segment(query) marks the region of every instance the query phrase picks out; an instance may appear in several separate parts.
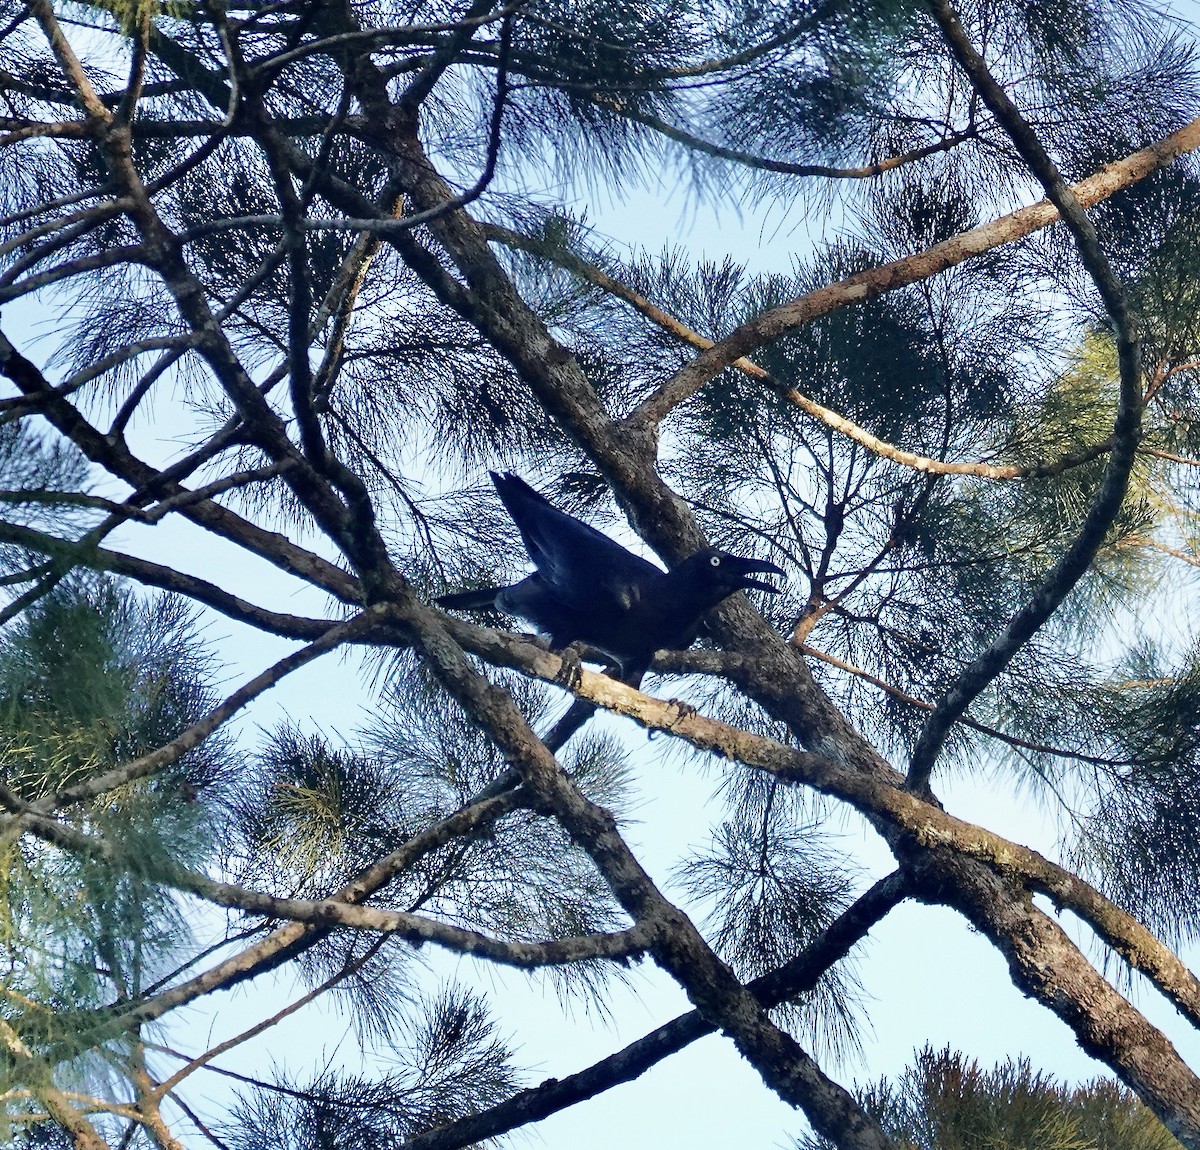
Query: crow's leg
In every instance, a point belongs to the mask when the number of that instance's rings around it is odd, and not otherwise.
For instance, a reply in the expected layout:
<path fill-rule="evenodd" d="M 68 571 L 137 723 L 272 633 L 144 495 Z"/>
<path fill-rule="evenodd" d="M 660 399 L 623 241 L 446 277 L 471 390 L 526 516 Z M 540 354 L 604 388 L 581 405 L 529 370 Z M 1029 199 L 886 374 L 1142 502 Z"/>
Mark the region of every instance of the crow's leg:
<path fill-rule="evenodd" d="M 585 699 L 576 699 L 567 711 L 543 738 L 543 742 L 550 751 L 556 754 L 561 748 L 580 728 L 586 724 L 598 708 L 597 704 Z"/>
<path fill-rule="evenodd" d="M 665 727 L 649 730 L 647 737 L 652 742 L 656 737 L 664 732 L 673 732 L 678 723 L 698 713 L 698 709 L 686 701 L 676 698 L 663 700 L 677 711 L 676 716 Z"/>
<path fill-rule="evenodd" d="M 579 729 L 583 727 L 599 708 L 597 704 L 585 699 L 577 698 L 566 712 L 543 738 L 545 745 L 555 754 Z M 640 682 L 644 671 L 640 669 L 635 670 L 632 675 L 625 675 L 619 664 L 609 664 L 604 669 L 604 673 L 636 687 Z M 579 651 L 571 649 L 576 645 L 572 644 L 562 652 L 565 664 L 567 651 L 579 658 Z"/>

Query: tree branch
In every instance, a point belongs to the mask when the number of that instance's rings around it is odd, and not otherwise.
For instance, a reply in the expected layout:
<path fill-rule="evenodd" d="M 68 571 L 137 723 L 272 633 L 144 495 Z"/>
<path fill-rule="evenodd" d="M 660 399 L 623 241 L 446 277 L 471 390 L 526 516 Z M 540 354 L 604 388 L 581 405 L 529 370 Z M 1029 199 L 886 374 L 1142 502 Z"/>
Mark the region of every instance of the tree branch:
<path fill-rule="evenodd" d="M 428 941 L 459 954 L 467 954 L 517 968 L 532 968 L 588 961 L 602 958 L 626 960 L 640 956 L 649 947 L 645 928 L 636 926 L 623 931 L 592 934 L 540 942 L 505 941 L 416 914 L 354 904 L 338 898 L 314 900 L 282 898 L 229 883 L 218 882 L 190 871 L 169 877 L 170 884 L 220 906 L 328 929 L 334 927 L 394 934 L 419 947 Z"/>
<path fill-rule="evenodd" d="M 1016 241 L 1059 220 L 1059 209 L 1046 200 L 968 230 L 919 253 L 866 270 L 764 312 L 733 331 L 666 381 L 625 420 L 629 425 L 655 427 L 674 409 L 723 370 L 758 347 L 822 315 L 930 277 L 989 250 Z M 1160 141 L 1111 164 L 1068 189 L 1082 207 L 1091 206 L 1155 172 L 1182 155 L 1200 148 L 1200 117 Z"/>
<path fill-rule="evenodd" d="M 491 1109 L 417 1135 L 404 1144 L 404 1150 L 458 1150 L 489 1138 L 495 1138 L 542 1119 L 621 1084 L 635 1080 L 650 1068 L 716 1029 L 695 1010 L 676 1018 L 583 1071 L 522 1091 Z M 801 953 L 781 967 L 747 984 L 764 1009 L 770 1009 L 813 989 L 820 978 L 864 938 L 869 930 L 906 897 L 905 881 L 900 872 L 895 872 L 874 884 L 828 926 Z"/>
<path fill-rule="evenodd" d="M 949 461 L 913 453 L 880 439 L 864 428 L 779 380 L 744 355 L 728 365 L 748 377 L 758 381 L 786 401 L 822 423 L 881 457 L 930 475 L 967 475 L 999 480 L 1050 477 L 1091 461 L 1111 449 L 1112 439 L 1049 461 L 1024 466 L 992 464 L 979 461 Z M 564 248 L 558 248 L 500 225 L 483 224 L 484 231 L 490 240 L 548 259 L 627 303 L 661 328 L 685 343 L 706 351 L 716 346 L 714 341 L 700 334 L 616 278 Z"/>
<path fill-rule="evenodd" d="M 221 724 L 252 700 L 273 686 L 293 671 L 364 632 L 383 619 L 385 613 L 382 608 L 367 608 L 357 616 L 331 627 L 318 639 L 285 657 L 241 686 L 199 721 L 157 749 L 76 785 L 62 789 L 31 804 L 33 810 L 44 815 L 153 774 L 176 762 L 182 755 L 198 746 Z"/>
<path fill-rule="evenodd" d="M 1068 187 L 1026 121 L 994 78 L 964 32 L 955 11 L 946 0 L 928 0 L 952 54 L 1047 193 L 1073 237 L 1081 259 L 1098 290 L 1115 329 L 1120 377 L 1118 404 L 1112 435 L 1112 446 L 1098 491 L 1077 535 L 1023 607 L 1009 621 L 1003 630 L 957 677 L 930 716 L 912 751 L 907 786 L 917 792 L 927 791 L 934 764 L 954 722 L 1054 612 L 1091 565 L 1122 505 L 1135 460 L 1142 418 L 1141 357 L 1136 321 L 1123 289 L 1074 190 Z"/>

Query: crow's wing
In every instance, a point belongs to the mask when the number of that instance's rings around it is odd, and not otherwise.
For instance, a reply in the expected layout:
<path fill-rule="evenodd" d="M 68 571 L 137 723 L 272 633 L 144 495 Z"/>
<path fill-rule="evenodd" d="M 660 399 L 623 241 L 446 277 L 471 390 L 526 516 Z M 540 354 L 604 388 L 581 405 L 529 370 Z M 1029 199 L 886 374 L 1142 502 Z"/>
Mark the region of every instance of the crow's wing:
<path fill-rule="evenodd" d="M 632 553 L 591 526 L 560 510 L 516 475 L 490 473 L 500 497 L 519 530 L 525 546 L 543 581 L 564 604 L 581 611 L 602 611 L 610 606 L 627 609 L 646 587 L 654 585 L 664 574 L 659 568 Z"/>

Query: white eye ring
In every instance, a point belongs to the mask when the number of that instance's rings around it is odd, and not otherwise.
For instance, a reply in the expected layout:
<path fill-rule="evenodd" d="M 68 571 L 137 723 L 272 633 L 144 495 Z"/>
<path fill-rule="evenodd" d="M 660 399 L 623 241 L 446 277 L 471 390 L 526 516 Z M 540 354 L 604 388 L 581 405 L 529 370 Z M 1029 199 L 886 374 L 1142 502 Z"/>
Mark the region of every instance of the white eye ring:
<path fill-rule="evenodd" d="M 720 566 L 721 560 L 719 556 L 715 555 L 710 557 L 710 565 L 715 568 Z"/>

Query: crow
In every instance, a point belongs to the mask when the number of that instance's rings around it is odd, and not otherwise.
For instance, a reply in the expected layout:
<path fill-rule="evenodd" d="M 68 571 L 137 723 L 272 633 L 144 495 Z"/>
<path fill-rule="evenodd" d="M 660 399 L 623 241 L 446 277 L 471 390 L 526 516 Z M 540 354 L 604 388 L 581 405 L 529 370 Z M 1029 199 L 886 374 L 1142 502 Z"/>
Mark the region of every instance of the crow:
<path fill-rule="evenodd" d="M 686 650 L 697 638 L 706 612 L 740 589 L 755 588 L 775 593 L 779 590 L 768 582 L 750 577 L 754 573 L 785 574 L 774 564 L 706 548 L 666 572 L 632 553 L 591 526 L 562 511 L 515 474 L 489 472 L 501 500 L 516 525 L 537 571 L 514 584 L 481 588 L 443 596 L 436 600 L 440 607 L 458 610 L 497 609 L 525 620 L 546 635 L 557 650 L 581 643 L 597 649 L 615 661 L 620 680 L 638 686 L 657 649 Z"/>

